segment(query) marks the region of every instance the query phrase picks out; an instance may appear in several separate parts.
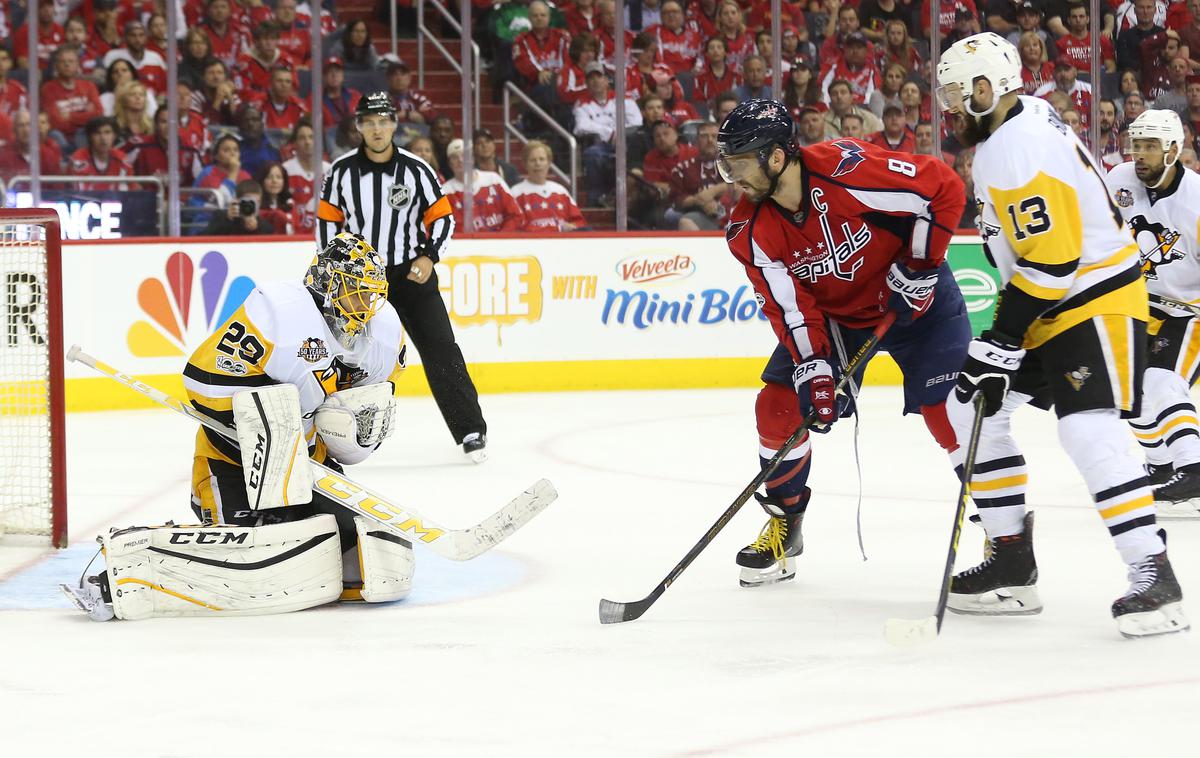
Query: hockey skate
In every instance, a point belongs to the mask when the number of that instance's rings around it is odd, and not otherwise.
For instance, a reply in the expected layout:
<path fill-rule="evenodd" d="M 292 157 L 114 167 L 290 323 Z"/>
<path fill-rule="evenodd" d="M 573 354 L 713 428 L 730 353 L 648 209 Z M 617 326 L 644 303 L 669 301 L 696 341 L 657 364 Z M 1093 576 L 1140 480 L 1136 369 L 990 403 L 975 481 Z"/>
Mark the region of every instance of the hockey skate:
<path fill-rule="evenodd" d="M 753 587 L 777 583 L 793 579 L 795 575 L 794 558 L 803 552 L 803 543 L 801 528 L 804 512 L 788 514 L 777 499 L 755 493 L 755 497 L 770 517 L 756 540 L 737 554 L 736 562 L 742 568 L 739 582 L 742 587 Z M 809 494 L 807 489 L 801 504 L 806 504 Z"/>
<path fill-rule="evenodd" d="M 1200 464 L 1190 464 L 1174 470 L 1173 475 L 1160 485 L 1155 487 L 1154 494 L 1157 517 L 1164 520 L 1200 519 Z"/>
<path fill-rule="evenodd" d="M 1126 594 L 1115 601 L 1112 606 L 1112 613 L 1121 634 L 1128 638 L 1139 638 L 1189 630 L 1189 624 L 1182 610 L 1182 593 L 1164 548 L 1162 553 L 1151 556 L 1129 568 L 1130 587 Z M 1160 535 L 1165 543 L 1165 532 L 1159 531 Z"/>
<path fill-rule="evenodd" d="M 991 539 L 985 547 L 985 560 L 980 564 L 953 577 L 946 607 L 955 613 L 974 615 L 1032 615 L 1040 613 L 1043 607 L 1036 589 L 1038 573 L 1032 545 L 1033 513 L 1026 513 L 1023 533 Z"/>
<path fill-rule="evenodd" d="M 462 448 L 465 455 L 473 462 L 477 464 L 485 462 L 488 458 L 488 454 L 486 450 L 487 439 L 485 434 L 475 432 L 465 436 L 462 443 Z"/>
<path fill-rule="evenodd" d="M 58 585 L 77 608 L 87 614 L 92 620 L 101 622 L 113 619 L 115 614 L 111 602 L 111 596 L 108 596 L 108 585 L 107 572 L 88 577 L 77 588 L 66 584 Z"/>
<path fill-rule="evenodd" d="M 1145 463 L 1144 467 L 1146 471 L 1149 482 L 1152 486 L 1157 487 L 1167 483 L 1175 472 L 1173 464 L 1169 462 L 1162 464 Z"/>

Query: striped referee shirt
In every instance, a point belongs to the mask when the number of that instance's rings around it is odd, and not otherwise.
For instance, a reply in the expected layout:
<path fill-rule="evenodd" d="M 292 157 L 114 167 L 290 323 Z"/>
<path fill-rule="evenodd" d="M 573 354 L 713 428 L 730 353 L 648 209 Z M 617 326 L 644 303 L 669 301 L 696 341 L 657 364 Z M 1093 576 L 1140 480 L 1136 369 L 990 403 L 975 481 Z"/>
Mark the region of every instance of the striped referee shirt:
<path fill-rule="evenodd" d="M 384 164 L 371 161 L 361 147 L 336 159 L 325 178 L 318 210 L 318 241 L 322 250 L 338 232 L 347 231 L 361 234 L 386 258 L 387 266 L 397 266 L 424 254 L 437 263 L 453 232 L 454 224 L 450 202 L 442 193 L 436 173 L 423 159 L 396 146 L 392 159 Z"/>

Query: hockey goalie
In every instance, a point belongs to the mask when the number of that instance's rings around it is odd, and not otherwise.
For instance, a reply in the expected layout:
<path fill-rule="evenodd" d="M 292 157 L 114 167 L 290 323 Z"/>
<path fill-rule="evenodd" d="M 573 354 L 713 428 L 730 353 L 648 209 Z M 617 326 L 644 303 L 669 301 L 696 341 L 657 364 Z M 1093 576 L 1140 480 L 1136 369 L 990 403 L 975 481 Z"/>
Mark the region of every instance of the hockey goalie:
<path fill-rule="evenodd" d="M 189 400 L 197 410 L 236 429 L 236 443 L 205 427 L 197 435 L 190 501 L 201 525 L 141 527 L 115 530 L 101 539 L 106 569 L 68 592 L 96 620 L 139 619 L 164 616 L 273 614 L 303 609 L 342 599 L 385 603 L 407 595 L 415 567 L 410 543 L 314 491 L 309 457 L 333 468 L 362 462 L 392 433 L 395 418 L 394 379 L 404 366 L 403 331 L 397 313 L 388 302 L 384 260 L 360 235 L 343 232 L 313 259 L 303 282 L 276 282 L 257 287 L 238 310 L 192 354 L 182 374 Z"/>

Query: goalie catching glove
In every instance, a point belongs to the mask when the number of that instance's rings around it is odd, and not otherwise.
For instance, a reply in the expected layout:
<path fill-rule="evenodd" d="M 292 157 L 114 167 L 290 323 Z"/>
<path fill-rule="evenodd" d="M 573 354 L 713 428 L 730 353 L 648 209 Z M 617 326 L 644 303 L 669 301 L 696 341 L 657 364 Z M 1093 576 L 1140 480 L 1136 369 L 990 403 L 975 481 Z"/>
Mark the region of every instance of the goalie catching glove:
<path fill-rule="evenodd" d="M 385 439 L 391 435 L 394 426 L 395 402 L 393 395 L 393 386 L 389 381 L 340 391 L 331 394 L 317 410 L 315 416 L 316 429 L 334 458 L 342 464 L 353 464 L 363 461 Z"/>

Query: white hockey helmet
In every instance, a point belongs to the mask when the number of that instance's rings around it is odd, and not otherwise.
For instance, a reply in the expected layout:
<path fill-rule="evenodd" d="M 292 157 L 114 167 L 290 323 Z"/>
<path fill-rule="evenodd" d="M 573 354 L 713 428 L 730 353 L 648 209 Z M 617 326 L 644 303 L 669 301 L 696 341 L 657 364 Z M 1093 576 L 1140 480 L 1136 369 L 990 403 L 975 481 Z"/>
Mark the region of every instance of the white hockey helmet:
<path fill-rule="evenodd" d="M 983 116 L 992 112 L 1002 95 L 1022 88 L 1021 65 L 1017 49 L 1005 39 L 992 32 L 985 32 L 967 37 L 955 43 L 941 56 L 937 70 L 937 99 L 942 110 L 948 110 L 961 103 L 965 111 L 974 116 Z M 976 113 L 971 107 L 970 101 L 975 82 L 979 77 L 988 80 L 994 92 L 993 103 L 985 110 Z"/>
<path fill-rule="evenodd" d="M 1180 118 L 1175 111 L 1162 109 L 1149 109 L 1140 114 L 1130 125 L 1128 131 L 1131 140 L 1146 139 L 1156 139 L 1160 141 L 1164 153 L 1168 152 L 1172 143 L 1177 144 L 1182 151 L 1184 140 L 1184 134 Z"/>

